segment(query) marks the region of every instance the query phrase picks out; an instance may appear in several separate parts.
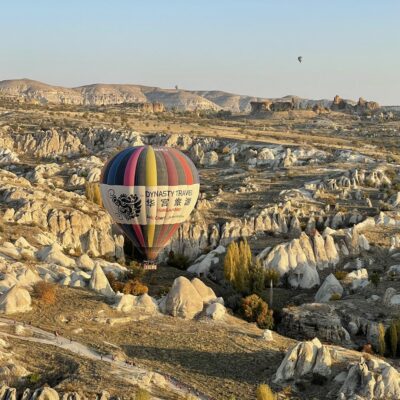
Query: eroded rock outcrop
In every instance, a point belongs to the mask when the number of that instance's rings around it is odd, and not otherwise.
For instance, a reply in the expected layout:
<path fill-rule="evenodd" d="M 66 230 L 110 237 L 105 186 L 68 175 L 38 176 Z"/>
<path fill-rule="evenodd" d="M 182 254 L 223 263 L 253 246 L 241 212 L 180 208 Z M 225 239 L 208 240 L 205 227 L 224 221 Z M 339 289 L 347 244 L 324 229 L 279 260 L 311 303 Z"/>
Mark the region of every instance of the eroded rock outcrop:
<path fill-rule="evenodd" d="M 114 297 L 115 293 L 111 287 L 107 278 L 103 271 L 103 270 L 100 265 L 96 265 L 92 272 L 92 274 L 89 283 L 89 288 L 105 296 L 110 297 Z"/>
<path fill-rule="evenodd" d="M 343 291 L 343 287 L 334 275 L 330 274 L 324 281 L 315 295 L 315 300 L 320 303 L 324 303 L 328 302 L 334 298 L 338 299 L 342 297 Z"/>
<path fill-rule="evenodd" d="M 317 337 L 323 340 L 343 345 L 343 343 L 349 343 L 350 339 L 349 334 L 342 324 L 341 318 L 335 310 L 333 306 L 326 304 L 316 303 L 302 305 L 297 307 L 287 307 L 282 310 L 283 315 L 282 320 L 278 327 L 278 331 L 288 336 L 296 338 L 300 337 L 310 339 Z"/>
<path fill-rule="evenodd" d="M 371 400 L 375 399 L 396 400 L 400 398 L 400 375 L 398 371 L 385 361 L 372 357 L 369 359 L 361 358 L 361 362 L 352 363 L 348 368 L 347 374 L 343 383 L 339 390 L 337 400 Z"/>
<path fill-rule="evenodd" d="M 298 343 L 292 348 L 288 350 L 275 375 L 274 383 L 278 383 L 303 377 L 309 374 L 328 377 L 331 373 L 331 368 L 332 362 L 330 352 L 326 346 L 322 345 L 318 338 L 314 338 L 313 340 Z"/>
<path fill-rule="evenodd" d="M 7 314 L 11 314 L 30 311 L 31 309 L 31 297 L 28 291 L 24 288 L 17 285 L 15 285 L 6 292 L 0 296 L 0 312 Z"/>
<path fill-rule="evenodd" d="M 176 278 L 166 298 L 165 306 L 168 314 L 186 319 L 192 319 L 197 314 L 203 310 L 203 300 L 197 290 L 187 278 L 180 276 L 182 277 Z"/>

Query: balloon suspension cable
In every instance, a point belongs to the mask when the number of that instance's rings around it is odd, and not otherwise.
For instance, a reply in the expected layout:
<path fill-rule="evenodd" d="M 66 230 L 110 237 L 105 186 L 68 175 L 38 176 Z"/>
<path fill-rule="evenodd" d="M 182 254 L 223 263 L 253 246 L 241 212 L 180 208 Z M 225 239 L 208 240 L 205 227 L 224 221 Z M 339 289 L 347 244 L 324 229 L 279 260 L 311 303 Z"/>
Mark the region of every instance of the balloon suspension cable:
<path fill-rule="evenodd" d="M 157 265 L 154 261 L 150 260 L 147 260 L 143 261 L 143 269 L 146 270 L 157 270 Z"/>

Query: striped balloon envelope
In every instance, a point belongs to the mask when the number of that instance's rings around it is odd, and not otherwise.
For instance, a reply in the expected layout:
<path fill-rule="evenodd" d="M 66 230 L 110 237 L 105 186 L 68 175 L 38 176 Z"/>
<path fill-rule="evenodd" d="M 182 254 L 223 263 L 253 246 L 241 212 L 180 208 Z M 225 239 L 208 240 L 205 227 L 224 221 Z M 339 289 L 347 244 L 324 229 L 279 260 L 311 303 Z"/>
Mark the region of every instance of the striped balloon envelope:
<path fill-rule="evenodd" d="M 199 178 L 197 169 L 189 158 L 177 149 L 165 147 L 139 146 L 128 148 L 118 153 L 107 162 L 102 171 L 100 182 L 100 186 L 103 204 L 114 220 L 148 261 L 155 261 L 159 253 L 166 245 L 182 223 L 188 218 L 196 203 L 199 193 Z"/>

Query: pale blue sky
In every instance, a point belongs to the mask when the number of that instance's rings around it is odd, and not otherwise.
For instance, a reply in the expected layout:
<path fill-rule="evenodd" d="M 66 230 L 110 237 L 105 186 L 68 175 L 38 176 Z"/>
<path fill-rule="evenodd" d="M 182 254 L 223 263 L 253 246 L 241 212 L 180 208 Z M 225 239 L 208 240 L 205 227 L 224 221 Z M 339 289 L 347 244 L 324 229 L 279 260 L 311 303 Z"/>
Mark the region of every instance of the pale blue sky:
<path fill-rule="evenodd" d="M 54 84 L 74 86 L 100 82 L 107 83 L 134 83 L 166 87 L 178 84 L 180 88 L 209 90 L 216 89 L 265 97 L 275 97 L 291 94 L 312 98 L 332 98 L 335 94 L 354 99 L 360 96 L 387 104 L 400 104 L 400 1 L 394 0 L 263 0 L 164 0 L 134 1 L 70 0 L 66 1 L 34 0 L 1 2 L 0 27 L 0 80 L 26 77 Z M 299 55 L 303 55 L 303 64 L 296 62 Z"/>

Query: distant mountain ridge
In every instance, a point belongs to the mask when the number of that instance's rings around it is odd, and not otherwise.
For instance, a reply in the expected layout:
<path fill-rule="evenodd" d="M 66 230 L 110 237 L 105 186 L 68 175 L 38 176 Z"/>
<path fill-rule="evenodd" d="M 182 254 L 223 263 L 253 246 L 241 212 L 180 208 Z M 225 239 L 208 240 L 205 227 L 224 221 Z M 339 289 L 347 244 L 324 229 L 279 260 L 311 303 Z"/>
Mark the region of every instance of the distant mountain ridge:
<path fill-rule="evenodd" d="M 196 110 L 228 110 L 234 112 L 250 112 L 250 102 L 266 100 L 282 100 L 286 98 L 295 97 L 299 102 L 302 109 L 316 104 L 327 105 L 332 102 L 328 100 L 314 100 L 302 99 L 295 96 L 289 96 L 279 99 L 269 99 L 231 93 L 215 90 L 209 91 L 174 89 L 165 89 L 147 86 L 130 84 L 94 84 L 71 88 L 50 85 L 37 81 L 28 79 L 0 80 L 0 96 L 4 96 L 24 99 L 42 104 L 101 105 L 107 105 L 127 103 L 135 103 L 158 102 L 163 103 L 166 108 L 191 111 Z"/>

